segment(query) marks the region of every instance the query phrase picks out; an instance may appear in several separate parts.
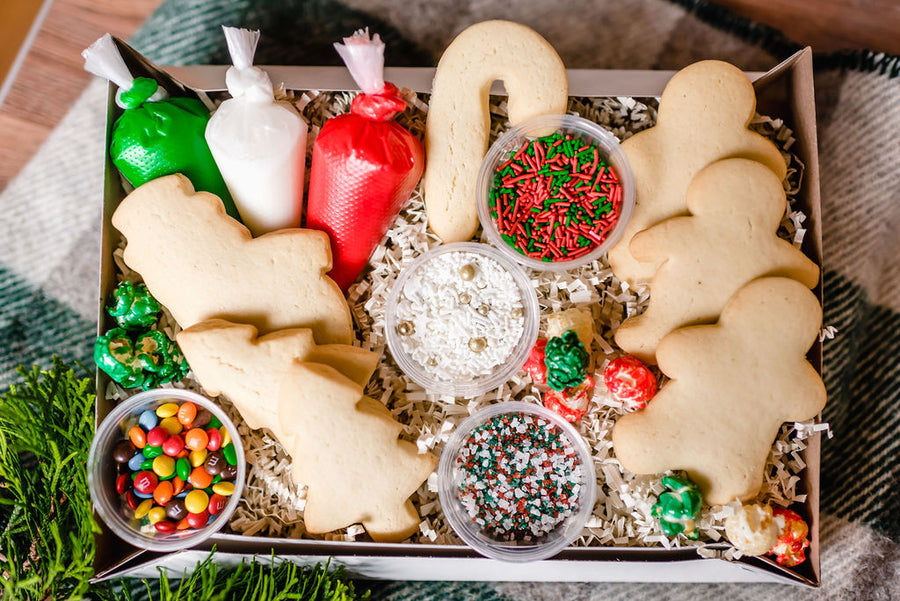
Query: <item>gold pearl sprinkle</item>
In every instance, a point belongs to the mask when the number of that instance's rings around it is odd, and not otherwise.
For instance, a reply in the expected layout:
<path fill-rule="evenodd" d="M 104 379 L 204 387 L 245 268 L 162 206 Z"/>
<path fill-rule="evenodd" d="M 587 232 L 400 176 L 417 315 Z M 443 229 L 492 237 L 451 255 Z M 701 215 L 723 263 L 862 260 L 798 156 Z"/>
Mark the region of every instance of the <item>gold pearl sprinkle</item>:
<path fill-rule="evenodd" d="M 471 338 L 468 343 L 469 349 L 473 352 L 478 353 L 482 352 L 486 348 L 487 344 L 486 340 L 482 336 L 477 338 Z"/>
<path fill-rule="evenodd" d="M 511 314 L 512 318 L 516 319 L 520 319 L 524 316 L 524 312 L 522 308 L 520 307 L 516 307 L 511 310 Z"/>
<path fill-rule="evenodd" d="M 459 294 L 458 300 L 461 305 L 468 305 L 471 301 L 471 297 L 468 293 L 464 292 L 463 292 Z"/>
<path fill-rule="evenodd" d="M 398 324 L 397 329 L 398 333 L 403 336 L 408 336 L 414 333 L 415 329 L 414 324 L 408 321 L 405 321 Z"/>
<path fill-rule="evenodd" d="M 483 305 L 478 306 L 476 310 L 479 314 L 483 316 L 487 316 L 490 312 L 490 306 L 486 304 L 481 304 Z"/>
<path fill-rule="evenodd" d="M 427 365 L 431 367 L 434 367 L 438 365 L 438 360 L 434 357 L 429 357 L 427 361 Z"/>
<path fill-rule="evenodd" d="M 475 267 L 471 264 L 464 264 L 459 270 L 459 274 L 461 279 L 465 281 L 469 281 L 473 280 L 476 274 Z"/>

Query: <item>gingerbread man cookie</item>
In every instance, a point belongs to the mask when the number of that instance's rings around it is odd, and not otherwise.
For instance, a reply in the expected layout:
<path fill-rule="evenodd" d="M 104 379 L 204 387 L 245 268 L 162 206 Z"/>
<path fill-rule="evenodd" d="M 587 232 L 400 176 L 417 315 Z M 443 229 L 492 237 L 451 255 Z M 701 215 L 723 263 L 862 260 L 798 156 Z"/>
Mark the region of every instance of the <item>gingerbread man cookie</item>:
<path fill-rule="evenodd" d="M 324 232 L 305 229 L 278 230 L 253 239 L 248 229 L 226 214 L 221 201 L 215 195 L 204 192 L 195 193 L 190 180 L 177 174 L 153 180 L 139 187 L 123 200 L 112 216 L 112 224 L 128 239 L 123 258 L 129 267 L 140 273 L 154 297 L 167 307 L 181 327 L 186 328 L 205 319 L 218 318 L 255 325 L 262 333 L 290 327 L 309 327 L 319 344 L 336 343 L 349 344 L 352 338 L 352 323 L 349 308 L 339 288 L 326 274 L 332 266 L 329 238 Z"/>
<path fill-rule="evenodd" d="M 437 458 L 430 453 L 418 454 L 415 444 L 397 438 L 403 428 L 380 402 L 363 396 L 363 389 L 329 366 L 312 363 L 294 363 L 289 370 L 280 393 L 279 413 L 286 427 L 292 430 L 292 445 L 288 449 L 293 459 L 292 477 L 296 483 L 308 485 L 304 521 L 310 533 L 325 533 L 360 522 L 375 541 L 401 541 L 418 529 L 419 517 L 409 498 L 436 468 Z"/>
<path fill-rule="evenodd" d="M 507 21 L 493 20 L 472 25 L 457 36 L 441 57 L 435 75 L 426 123 L 425 141 L 427 162 L 423 179 L 425 200 L 429 226 L 445 243 L 469 240 L 478 228 L 476 201 L 476 178 L 488 145 L 490 127 L 489 96 L 492 82 L 502 80 L 509 95 L 508 104 L 509 121 L 513 125 L 542 114 L 564 114 L 568 103 L 568 83 L 565 67 L 552 46 L 536 32 L 523 25 Z"/>
<path fill-rule="evenodd" d="M 763 163 L 781 180 L 786 176 L 786 163 L 776 147 L 762 136 L 747 129 L 755 111 L 756 99 L 752 84 L 744 73 L 736 67 L 721 61 L 708 60 L 695 63 L 678 72 L 668 83 L 661 97 L 656 125 L 625 140 L 621 146 L 628 157 L 634 175 L 636 190 L 633 214 L 620 240 L 609 252 L 609 262 L 616 276 L 621 280 L 633 283 L 648 280 L 655 274 L 657 263 L 641 262 L 631 255 L 629 244 L 635 234 L 664 220 L 687 212 L 685 193 L 689 183 L 700 170 L 715 161 L 731 157 L 743 157 Z"/>
<path fill-rule="evenodd" d="M 788 278 L 767 278 L 756 279 L 739 290 L 726 305 L 717 324 L 681 328 L 667 335 L 658 346 L 657 354 L 660 370 L 671 378 L 645 410 L 619 417 L 612 434 L 615 455 L 625 468 L 638 474 L 651 474 L 671 470 L 685 470 L 711 505 L 754 498 L 762 485 L 764 464 L 782 423 L 814 418 L 826 404 L 826 394 L 823 382 L 805 356 L 820 330 L 822 313 L 818 300 L 803 284 Z"/>
<path fill-rule="evenodd" d="M 782 276 L 797 280 L 811 289 L 819 282 L 819 268 L 799 250 L 775 234 L 787 203 L 780 179 L 762 164 L 745 159 L 726 159 L 712 164 L 698 173 L 689 186 L 686 195 L 690 216 L 672 218 L 635 235 L 631 244 L 632 255 L 640 261 L 661 265 L 652 280 L 650 302 L 645 312 L 626 320 L 616 332 L 615 340 L 622 349 L 648 363 L 655 363 L 656 346 L 664 336 L 679 327 L 715 322 L 726 303 L 737 290 L 752 280 L 764 276 Z"/>

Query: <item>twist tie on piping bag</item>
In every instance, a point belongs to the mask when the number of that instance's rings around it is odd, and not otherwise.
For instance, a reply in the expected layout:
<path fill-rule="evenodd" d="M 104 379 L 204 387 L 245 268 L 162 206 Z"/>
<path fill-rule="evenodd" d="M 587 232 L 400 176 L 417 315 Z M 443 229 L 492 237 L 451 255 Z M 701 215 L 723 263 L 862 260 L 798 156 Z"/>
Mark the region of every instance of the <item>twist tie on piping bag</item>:
<path fill-rule="evenodd" d="M 399 94 L 398 88 L 392 84 L 384 82 L 383 78 L 385 45 L 377 33 L 370 38 L 368 28 L 358 30 L 350 37 L 344 38 L 344 44 L 335 43 L 334 47 L 344 62 L 354 80 L 363 92 L 352 101 L 351 112 L 375 121 L 387 121 L 393 118 L 397 112 L 405 110 L 406 102 Z"/>

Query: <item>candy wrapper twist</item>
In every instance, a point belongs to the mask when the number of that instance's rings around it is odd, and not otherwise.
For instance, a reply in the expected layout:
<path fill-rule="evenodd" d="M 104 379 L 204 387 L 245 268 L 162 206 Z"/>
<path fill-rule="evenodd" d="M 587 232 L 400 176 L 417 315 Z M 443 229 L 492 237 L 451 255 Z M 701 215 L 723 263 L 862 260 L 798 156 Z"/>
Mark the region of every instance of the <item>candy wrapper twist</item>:
<path fill-rule="evenodd" d="M 111 36 L 107 33 L 82 52 L 86 71 L 111 81 L 118 86 L 117 103 L 124 111 L 114 124 L 110 152 L 113 162 L 125 178 L 135 187 L 162 176 L 181 173 L 190 179 L 196 189 L 213 193 L 221 199 L 229 215 L 238 219 L 238 214 L 204 137 L 209 114 L 203 103 L 194 98 L 169 98 L 164 89 L 153 79 L 132 77 Z"/>
<path fill-rule="evenodd" d="M 383 80 L 384 45 L 377 34 L 370 40 L 368 32 L 360 30 L 335 47 L 363 92 L 353 100 L 350 113 L 334 117 L 325 123 L 314 144 L 307 204 L 307 227 L 326 231 L 331 238 L 334 266 L 329 275 L 344 291 L 353 283 L 366 264 L 370 255 L 410 196 L 421 176 L 424 165 L 424 153 L 421 143 L 408 131 L 391 119 L 407 107 L 396 86 Z"/>

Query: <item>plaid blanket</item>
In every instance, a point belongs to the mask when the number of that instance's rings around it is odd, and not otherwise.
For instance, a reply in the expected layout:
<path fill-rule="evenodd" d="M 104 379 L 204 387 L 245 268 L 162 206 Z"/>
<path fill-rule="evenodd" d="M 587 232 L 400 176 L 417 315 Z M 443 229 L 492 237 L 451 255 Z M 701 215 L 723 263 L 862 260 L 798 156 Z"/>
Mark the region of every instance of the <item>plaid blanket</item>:
<path fill-rule="evenodd" d="M 822 446 L 822 590 L 812 591 L 786 587 L 719 585 L 466 583 L 373 583 L 374 599 L 479 598 L 602 599 L 664 598 L 807 599 L 900 599 L 900 438 L 900 254 L 900 138 L 900 58 L 859 51 L 816 58 L 816 76 L 825 256 L 825 324 L 838 328 L 836 338 L 825 342 L 825 380 L 830 397 L 825 416 L 836 436 Z M 766 70 L 798 47 L 777 32 L 696 0 L 559 0 L 549 12 L 547 3 L 525 0 L 508 5 L 471 0 L 167 0 L 132 39 L 134 46 L 159 64 L 226 63 L 227 53 L 219 23 L 262 28 L 263 36 L 257 56 L 258 64 L 339 64 L 330 44 L 358 27 L 369 26 L 387 41 L 387 65 L 432 66 L 455 33 L 471 23 L 491 18 L 513 19 L 537 29 L 556 47 L 569 68 L 676 69 L 702 58 L 720 58 L 752 70 Z M 104 149 L 105 85 L 94 81 L 30 163 L 0 196 L 0 386 L 14 382 L 16 364 L 48 364 L 52 354 L 90 364 L 97 309 L 100 206 Z"/>

